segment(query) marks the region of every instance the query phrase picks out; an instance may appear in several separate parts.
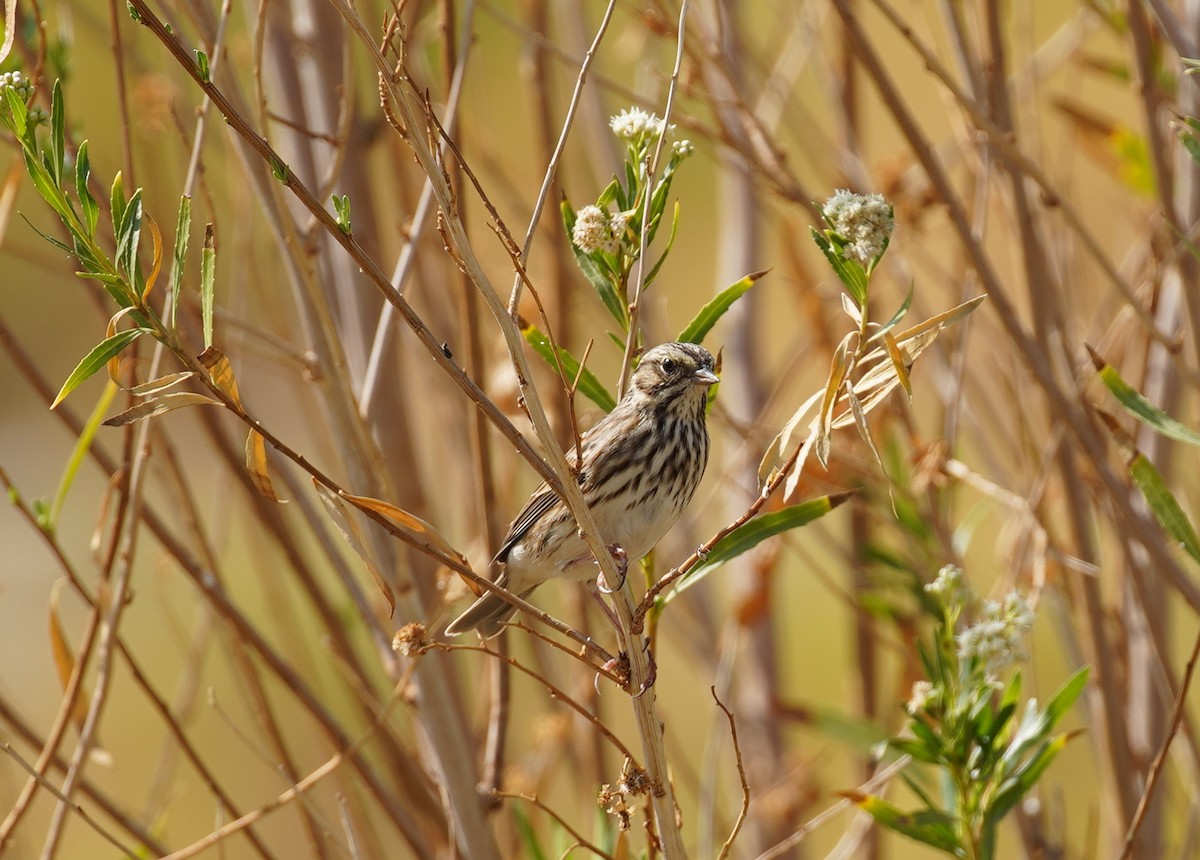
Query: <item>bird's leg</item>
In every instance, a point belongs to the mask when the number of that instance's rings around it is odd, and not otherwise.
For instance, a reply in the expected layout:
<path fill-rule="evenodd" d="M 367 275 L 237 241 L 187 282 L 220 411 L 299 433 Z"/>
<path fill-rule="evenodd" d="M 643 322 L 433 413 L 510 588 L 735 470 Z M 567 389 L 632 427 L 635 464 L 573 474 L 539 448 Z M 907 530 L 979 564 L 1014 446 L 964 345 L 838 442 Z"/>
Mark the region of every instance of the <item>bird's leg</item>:
<path fill-rule="evenodd" d="M 608 593 L 601 583 L 602 573 L 596 580 L 588 583 L 588 590 L 595 600 L 606 617 L 615 629 L 619 629 L 619 621 L 615 612 L 604 600 L 600 592 Z"/>
<path fill-rule="evenodd" d="M 628 569 L 628 556 L 624 549 L 618 544 L 610 544 L 607 548 L 617 566 L 619 577 L 618 582 L 614 587 L 609 588 L 604 580 L 603 570 L 598 576 L 597 587 L 601 593 L 610 594 L 620 590 L 624 585 Z"/>

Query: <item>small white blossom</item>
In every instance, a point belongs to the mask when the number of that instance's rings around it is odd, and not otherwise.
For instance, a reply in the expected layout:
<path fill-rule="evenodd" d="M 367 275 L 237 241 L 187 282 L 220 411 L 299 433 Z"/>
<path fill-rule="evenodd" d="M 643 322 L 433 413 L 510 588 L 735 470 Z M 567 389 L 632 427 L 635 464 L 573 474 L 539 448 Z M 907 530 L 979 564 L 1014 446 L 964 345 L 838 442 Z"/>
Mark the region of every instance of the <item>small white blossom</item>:
<path fill-rule="evenodd" d="M 573 243 L 584 253 L 591 253 L 597 250 L 602 250 L 608 253 L 615 253 L 619 250 L 629 216 L 625 213 L 610 214 L 594 205 L 588 205 L 579 210 L 572 234 Z"/>
<path fill-rule="evenodd" d="M 647 143 L 657 140 L 663 131 L 663 121 L 656 115 L 637 107 L 632 107 L 623 110 L 617 115 L 610 118 L 610 128 L 617 137 L 635 143 Z M 668 134 L 672 133 L 676 127 L 672 124 L 666 128 Z"/>
<path fill-rule="evenodd" d="M 881 194 L 860 195 L 841 188 L 826 202 L 823 213 L 835 231 L 847 241 L 842 255 L 859 260 L 864 266 L 882 254 L 886 242 L 894 228 L 893 210 Z"/>
<path fill-rule="evenodd" d="M 1032 628 L 1034 615 L 1023 596 L 1014 591 L 1006 596 L 1003 605 L 994 601 L 986 601 L 975 624 L 967 628 L 957 635 L 958 657 L 964 662 L 973 659 L 979 660 L 983 667 L 985 676 L 994 681 L 999 672 L 1016 661 L 1025 659 L 1024 638 Z"/>
<path fill-rule="evenodd" d="M 929 680 L 918 680 L 913 685 L 909 700 L 906 705 L 906 710 L 911 716 L 926 711 L 930 705 L 937 700 L 937 690 Z"/>
<path fill-rule="evenodd" d="M 685 158 L 695 153 L 695 147 L 688 138 L 672 142 L 672 153 L 680 158 Z"/>
<path fill-rule="evenodd" d="M 0 93 L 2 93 L 7 89 L 11 88 L 15 90 L 23 101 L 27 101 L 31 95 L 33 90 L 33 84 L 27 77 L 26 79 L 18 69 L 14 71 L 0 74 Z"/>
<path fill-rule="evenodd" d="M 962 570 L 954 565 L 946 565 L 941 568 L 935 580 L 923 586 L 925 591 L 947 605 L 954 603 L 962 587 Z"/>

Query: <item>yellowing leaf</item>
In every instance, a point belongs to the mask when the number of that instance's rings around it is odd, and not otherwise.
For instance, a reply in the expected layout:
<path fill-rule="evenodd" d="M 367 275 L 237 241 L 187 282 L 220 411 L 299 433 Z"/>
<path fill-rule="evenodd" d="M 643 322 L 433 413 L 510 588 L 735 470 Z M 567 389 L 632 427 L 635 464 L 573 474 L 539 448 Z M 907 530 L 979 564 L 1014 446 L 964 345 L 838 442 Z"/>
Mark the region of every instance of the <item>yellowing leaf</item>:
<path fill-rule="evenodd" d="M 389 618 L 395 615 L 395 598 L 393 590 L 382 574 L 373 556 L 368 550 L 359 526 L 352 518 L 347 516 L 338 494 L 318 482 L 314 479 L 313 483 L 335 526 L 347 542 L 363 561 L 369 573 L 387 602 L 389 607 Z"/>
<path fill-rule="evenodd" d="M 49 604 L 49 632 L 52 656 L 61 685 L 65 694 L 76 668 L 75 655 L 70 645 L 61 621 L 59 606 L 61 589 L 67 580 L 59 578 L 52 587 Z M 71 719 L 77 730 L 82 732 L 88 712 L 91 695 L 81 678 L 71 713 Z M 113 757 L 101 746 L 94 734 L 94 743 L 91 755 L 95 762 L 111 767 Z"/>
<path fill-rule="evenodd" d="M 264 436 L 255 430 L 251 430 L 248 436 L 246 444 L 246 465 L 256 489 L 267 499 L 277 502 L 285 502 L 276 495 L 269 474 Z"/>
<path fill-rule="evenodd" d="M 159 228 L 154 219 L 147 215 L 144 220 L 150 225 L 153 242 L 153 256 L 152 269 L 150 275 L 146 280 L 141 297 L 143 302 L 147 299 L 155 283 L 160 271 L 163 257 L 163 249 L 161 233 Z"/>
<path fill-rule="evenodd" d="M 342 492 L 341 497 L 360 508 L 380 515 L 413 537 L 429 545 L 445 555 L 468 567 L 466 560 L 435 527 L 422 519 L 389 503 L 369 497 L 357 496 Z"/>
<path fill-rule="evenodd" d="M 122 426 L 182 408 L 195 405 L 223 405 L 218 401 L 203 394 L 192 392 L 176 392 L 150 398 L 104 421 L 105 426 Z"/>
<path fill-rule="evenodd" d="M 196 373 L 189 371 L 168 374 L 128 389 L 130 393 L 143 397 L 154 395 L 160 393 L 181 382 L 196 376 Z"/>
<path fill-rule="evenodd" d="M 236 380 L 229 360 L 220 350 L 210 346 L 203 351 L 198 357 L 198 361 L 208 370 L 210 378 L 215 386 L 223 392 L 240 408 L 242 404 Z"/>

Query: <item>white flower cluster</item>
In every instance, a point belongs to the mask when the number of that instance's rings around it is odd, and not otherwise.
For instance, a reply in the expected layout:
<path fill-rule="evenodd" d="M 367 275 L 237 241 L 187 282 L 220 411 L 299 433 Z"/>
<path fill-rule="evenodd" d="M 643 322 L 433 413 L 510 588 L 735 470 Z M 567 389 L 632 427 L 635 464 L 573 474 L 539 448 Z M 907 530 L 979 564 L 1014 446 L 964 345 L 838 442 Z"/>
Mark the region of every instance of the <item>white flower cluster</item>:
<path fill-rule="evenodd" d="M 962 579 L 963 573 L 961 569 L 953 565 L 945 565 L 940 570 L 934 581 L 925 585 L 923 590 L 936 598 L 945 605 L 950 605 L 956 603 L 963 586 Z"/>
<path fill-rule="evenodd" d="M 18 70 L 0 74 L 0 110 L 7 108 L 7 101 L 4 95 L 5 91 L 11 89 L 16 93 L 22 102 L 29 102 L 34 89 L 33 83 Z M 26 122 L 32 126 L 48 121 L 49 117 L 45 110 L 37 106 L 28 107 L 26 115 Z"/>
<path fill-rule="evenodd" d="M 892 208 L 881 194 L 860 195 L 841 188 L 825 204 L 823 214 L 835 231 L 845 239 L 844 256 L 855 258 L 865 266 L 881 254 L 894 228 L 894 217 Z"/>
<path fill-rule="evenodd" d="M 663 132 L 664 122 L 656 115 L 637 107 L 632 107 L 623 110 L 617 115 L 610 118 L 610 128 L 617 137 L 637 144 L 642 144 L 656 141 Z M 675 128 L 673 124 L 666 127 L 667 134 L 673 133 Z"/>
<path fill-rule="evenodd" d="M 695 147 L 688 138 L 672 142 L 672 153 L 682 159 L 694 154 Z"/>
<path fill-rule="evenodd" d="M 929 680 L 917 680 L 913 685 L 909 700 L 906 705 L 906 710 L 911 716 L 924 712 L 937 701 L 937 689 Z"/>
<path fill-rule="evenodd" d="M 1002 605 L 995 601 L 986 601 L 976 623 L 959 633 L 956 638 L 960 660 L 965 662 L 976 658 L 982 663 L 985 676 L 994 681 L 999 672 L 1016 661 L 1025 659 L 1024 638 L 1032 629 L 1034 614 L 1023 596 L 1014 590 L 1006 596 Z"/>
<path fill-rule="evenodd" d="M 27 101 L 31 95 L 33 90 L 33 83 L 18 70 L 0 74 L 0 94 L 10 88 L 16 91 L 20 97 L 22 101 Z"/>
<path fill-rule="evenodd" d="M 579 209 L 572 233 L 572 239 L 575 245 L 586 254 L 600 249 L 613 255 L 619 250 L 625 233 L 628 217 L 625 213 L 611 214 L 593 204 Z"/>

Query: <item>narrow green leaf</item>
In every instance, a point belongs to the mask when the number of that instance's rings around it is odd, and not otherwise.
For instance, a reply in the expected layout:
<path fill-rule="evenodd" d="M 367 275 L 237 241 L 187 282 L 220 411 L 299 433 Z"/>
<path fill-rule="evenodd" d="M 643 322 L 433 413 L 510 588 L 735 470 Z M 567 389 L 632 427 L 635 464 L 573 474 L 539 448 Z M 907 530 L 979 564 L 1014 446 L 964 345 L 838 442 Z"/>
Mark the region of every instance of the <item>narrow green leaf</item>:
<path fill-rule="evenodd" d="M 748 274 L 723 290 L 715 297 L 703 306 L 696 315 L 679 334 L 678 341 L 701 344 L 705 336 L 730 307 L 753 286 L 756 281 L 766 274 L 769 270 Z"/>
<path fill-rule="evenodd" d="M 93 410 L 78 437 L 68 460 L 65 466 L 53 499 L 44 519 L 45 525 L 52 533 L 56 531 L 60 513 L 79 471 L 87 457 L 87 453 L 102 422 L 103 418 L 119 390 L 118 386 L 110 381 L 103 390 Z"/>
<path fill-rule="evenodd" d="M 339 228 L 342 232 L 348 235 L 351 233 L 350 202 L 348 195 L 337 195 L 335 194 L 331 196 L 335 211 L 336 221 Z"/>
<path fill-rule="evenodd" d="M 955 819 L 937 810 L 929 809 L 913 813 L 906 813 L 881 797 L 850 792 L 846 794 L 859 808 L 867 812 L 880 823 L 888 828 L 928 845 L 956 856 L 965 856 L 954 832 Z"/>
<path fill-rule="evenodd" d="M 569 244 L 578 266 L 586 278 L 596 291 L 604 305 L 624 329 L 628 324 L 627 310 L 612 284 L 591 258 L 577 247 L 572 238 L 576 218 L 576 214 L 568 201 L 564 199 L 561 208 Z"/>
<path fill-rule="evenodd" d="M 7 100 L 13 129 L 18 138 L 24 140 L 26 136 L 28 108 L 15 89 L 10 87 L 5 89 L 5 96 Z"/>
<path fill-rule="evenodd" d="M 905 300 L 889 320 L 880 327 L 874 331 L 868 339 L 867 344 L 872 345 L 885 336 L 885 334 L 891 331 L 903 320 L 910 308 L 913 299 L 914 291 L 911 285 Z"/>
<path fill-rule="evenodd" d="M 61 187 L 65 161 L 65 129 L 64 108 L 60 82 L 56 79 L 52 92 L 51 115 L 51 140 L 52 162 L 56 183 Z"/>
<path fill-rule="evenodd" d="M 641 198 L 639 176 L 640 171 L 630 160 L 626 160 L 624 164 L 626 176 L 626 182 L 624 190 L 625 198 L 623 209 L 638 209 L 630 223 L 641 224 L 642 207 L 639 202 Z"/>
<path fill-rule="evenodd" d="M 1181 131 L 1178 136 L 1189 154 L 1197 164 L 1200 164 L 1200 141 L 1194 133 L 1187 131 Z"/>
<path fill-rule="evenodd" d="M 599 379 L 586 368 L 580 374 L 580 363 L 564 348 L 558 347 L 557 356 L 568 382 L 579 380 L 577 390 L 586 396 L 607 413 L 612 411 L 616 404 L 616 400 Z M 526 324 L 522 329 L 522 335 L 538 355 L 542 357 L 552 368 L 557 368 L 555 360 L 555 349 L 548 337 L 533 324 Z"/>
<path fill-rule="evenodd" d="M 190 237 L 191 217 L 191 196 L 182 195 L 180 202 L 177 218 L 172 266 L 170 275 L 171 305 L 171 329 L 175 330 L 182 281 Z"/>
<path fill-rule="evenodd" d="M 510 806 L 520 843 L 524 846 L 520 856 L 535 860 L 548 860 L 538 840 L 536 832 L 522 808 L 519 804 L 514 803 Z"/>
<path fill-rule="evenodd" d="M 117 234 L 117 242 L 116 261 L 118 268 L 124 270 L 131 286 L 138 286 L 141 279 L 140 264 L 138 256 L 143 215 L 142 202 L 142 192 L 140 188 L 134 192 L 125 208 Z"/>
<path fill-rule="evenodd" d="M 621 191 L 621 187 L 618 179 L 614 176 L 610 183 L 601 193 L 597 200 L 595 205 L 602 209 L 606 209 L 609 204 L 614 201 L 618 201 L 618 207 L 622 204 L 617 199 Z"/>
<path fill-rule="evenodd" d="M 56 185 L 50 171 L 44 162 L 39 160 L 34 152 L 23 148 L 22 152 L 28 174 L 39 194 L 61 218 L 68 227 L 72 226 L 74 220 L 73 211 L 66 197 L 58 185 Z M 48 162 L 48 156 L 43 159 Z"/>
<path fill-rule="evenodd" d="M 1001 784 L 986 812 L 989 821 L 997 823 L 1008 813 L 1035 784 L 1073 735 L 1069 733 L 1063 733 L 1043 745 L 1027 764 L 1020 768 Z"/>
<path fill-rule="evenodd" d="M 94 235 L 99 216 L 99 208 L 97 202 L 88 187 L 88 181 L 90 174 L 90 162 L 88 154 L 88 144 L 85 140 L 80 146 L 76 158 L 75 173 L 77 194 L 80 201 L 84 222 L 90 237 Z"/>
<path fill-rule="evenodd" d="M 210 82 L 210 68 L 209 59 L 206 52 L 197 49 L 195 52 L 197 59 L 197 66 L 200 78 L 205 82 Z"/>
<path fill-rule="evenodd" d="M 1200 446 L 1200 434 L 1192 430 L 1153 405 L 1123 379 L 1114 367 L 1089 348 L 1092 357 L 1101 379 L 1113 395 L 1127 411 L 1144 422 L 1161 435 L 1193 445 Z"/>
<path fill-rule="evenodd" d="M 114 177 L 110 193 L 110 212 L 113 226 L 114 236 L 119 236 L 127 205 L 124 193 L 122 173 L 118 171 Z"/>
<path fill-rule="evenodd" d="M 702 558 L 685 578 L 674 586 L 663 598 L 664 604 L 705 577 L 723 564 L 745 553 L 763 541 L 780 533 L 803 526 L 823 516 L 846 501 L 854 494 L 850 491 L 825 496 L 755 517 L 737 528 L 716 543 L 706 556 Z"/>
<path fill-rule="evenodd" d="M 648 287 L 653 282 L 671 250 L 676 239 L 681 208 L 677 200 L 673 212 L 672 225 L 670 234 L 664 250 L 655 264 L 649 272 L 646 278 L 644 286 Z"/>
<path fill-rule="evenodd" d="M 68 377 L 51 405 L 52 410 L 83 382 L 105 366 L 108 361 L 116 356 L 142 334 L 150 333 L 148 329 L 136 328 L 119 332 L 101 342 L 86 355 Z"/>
<path fill-rule="evenodd" d="M 1200 564 L 1200 540 L 1194 527 L 1157 469 L 1142 453 L 1137 452 L 1129 464 L 1131 476 L 1145 498 L 1149 507 L 1168 534 L 1196 561 Z"/>
<path fill-rule="evenodd" d="M 201 263 L 200 267 L 202 324 L 205 350 L 213 345 L 213 309 L 215 286 L 215 244 L 213 224 L 210 222 L 206 225 L 204 245 L 201 255 Z"/>
<path fill-rule="evenodd" d="M 814 241 L 825 256 L 831 267 L 861 309 L 866 306 L 868 284 L 865 270 L 856 262 L 845 259 L 838 250 L 822 232 L 810 227 L 810 232 Z"/>
<path fill-rule="evenodd" d="M 1090 672 L 1089 666 L 1083 666 L 1071 675 L 1052 696 L 1046 704 L 1044 713 L 1050 727 L 1053 728 L 1061 718 L 1080 696 L 1086 687 Z"/>
<path fill-rule="evenodd" d="M 889 741 L 888 746 L 897 752 L 909 755 L 916 760 L 931 764 L 941 764 L 941 759 L 927 745 L 916 740 L 903 738 L 897 738 Z"/>

